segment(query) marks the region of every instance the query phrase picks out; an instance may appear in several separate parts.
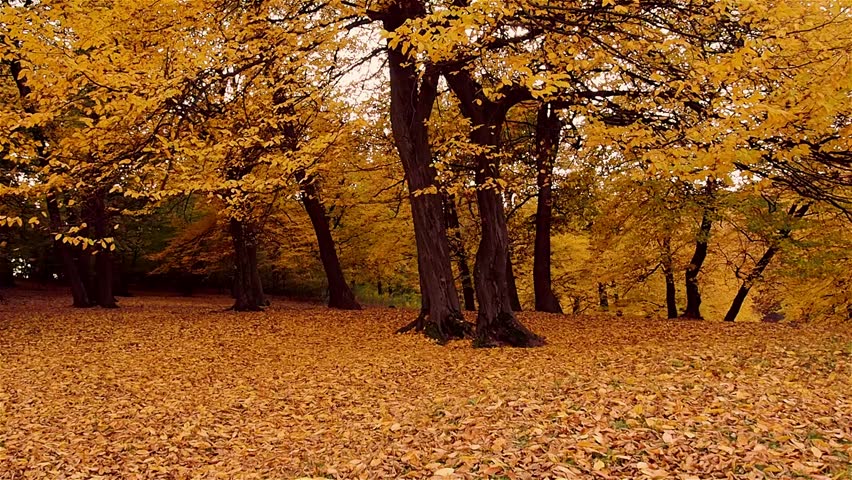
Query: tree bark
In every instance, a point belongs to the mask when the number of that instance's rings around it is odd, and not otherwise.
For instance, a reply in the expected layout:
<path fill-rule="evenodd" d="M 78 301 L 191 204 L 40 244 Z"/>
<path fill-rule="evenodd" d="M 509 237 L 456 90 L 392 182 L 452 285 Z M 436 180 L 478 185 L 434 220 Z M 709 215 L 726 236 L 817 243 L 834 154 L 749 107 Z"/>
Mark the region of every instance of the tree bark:
<path fill-rule="evenodd" d="M 74 307 L 81 308 L 91 307 L 91 303 L 85 286 L 75 263 L 72 247 L 60 238 L 53 241 L 54 247 L 60 258 L 66 279 L 69 283 L 72 293 Z M 9 63 L 11 76 L 16 85 L 24 111 L 29 114 L 37 113 L 35 108 L 28 98 L 32 91 L 22 74 L 23 68 L 19 60 L 11 60 Z M 46 199 L 46 207 L 50 224 L 54 235 L 62 233 L 64 229 L 58 202 L 54 193 L 49 193 Z M 47 165 L 47 138 L 44 131 L 37 126 L 30 128 L 33 138 L 36 142 L 36 152 L 39 165 Z"/>
<path fill-rule="evenodd" d="M 310 218 L 317 239 L 320 256 L 327 279 L 329 291 L 329 300 L 328 307 L 345 310 L 360 310 L 362 306 L 356 301 L 353 291 L 346 282 L 336 249 L 336 245 L 331 232 L 326 210 L 321 201 L 314 176 L 307 176 L 303 170 L 296 170 L 295 177 L 299 184 L 302 195 L 302 202 Z"/>
<path fill-rule="evenodd" d="M 233 291 L 235 299 L 232 309 L 236 311 L 262 311 L 266 303 L 265 297 L 262 289 L 257 262 L 257 242 L 256 235 L 252 226 L 246 222 L 232 218 L 229 222 L 229 231 L 233 241 L 235 266 L 234 287 Z"/>
<path fill-rule="evenodd" d="M 606 286 L 603 282 L 598 282 L 598 287 L 599 303 L 600 307 L 604 310 L 609 310 L 609 305 L 607 293 Z"/>
<path fill-rule="evenodd" d="M 522 312 L 522 307 L 520 301 L 515 277 L 513 267 L 513 263 L 511 257 L 511 249 L 509 249 L 509 253 L 507 256 L 507 276 L 510 299 L 510 302 L 513 312 Z"/>
<path fill-rule="evenodd" d="M 432 164 L 432 155 L 427 124 L 437 93 L 439 73 L 430 71 L 419 72 L 414 61 L 401 51 L 402 45 L 388 48 L 391 103 L 390 108 L 392 132 L 408 182 L 410 202 L 415 233 L 423 309 L 426 313 L 413 322 L 413 327 L 442 344 L 453 338 L 463 338 L 471 328 L 463 319 L 450 262 L 449 249 L 441 198 L 437 195 L 436 172 Z M 386 31 L 394 31 L 410 19 L 424 16 L 426 12 L 420 0 L 400 0 L 390 5 L 382 12 L 374 15 L 375 19 L 381 20 Z"/>
<path fill-rule="evenodd" d="M 724 319 L 727 323 L 735 321 L 750 290 L 756 282 L 762 275 L 768 265 L 780 249 L 779 241 L 789 237 L 792 231 L 792 227 L 785 227 L 779 231 L 778 238 L 774 241 L 757 262 L 751 272 L 747 275 L 737 293 Z M 805 204 L 800 207 L 794 203 L 788 212 L 788 216 L 794 219 L 798 219 L 804 216 L 809 208 L 811 204 Z"/>
<path fill-rule="evenodd" d="M 5 256 L 0 257 L 0 288 L 13 288 L 15 285 L 15 281 L 14 272 L 10 260 Z"/>
<path fill-rule="evenodd" d="M 551 266 L 551 236 L 553 203 L 552 186 L 552 177 L 554 161 L 558 153 L 562 123 L 557 113 L 548 102 L 540 106 L 538 110 L 535 136 L 538 200 L 535 223 L 534 258 L 533 275 L 536 312 L 563 313 L 562 307 L 552 289 Z"/>
<path fill-rule="evenodd" d="M 63 267 L 64 276 L 70 287 L 73 300 L 73 306 L 77 308 L 87 308 L 92 306 L 89 297 L 86 285 L 81 275 L 71 247 L 60 238 L 53 241 L 55 250 L 59 256 Z M 52 234 L 55 235 L 64 231 L 61 215 L 57 200 L 54 196 L 50 195 L 46 201 L 46 209 L 48 213 Z"/>
<path fill-rule="evenodd" d="M 683 318 L 692 319 L 701 319 L 703 318 L 700 312 L 701 298 L 698 282 L 698 276 L 707 255 L 709 238 L 712 225 L 712 212 L 710 207 L 705 207 L 702 216 L 701 224 L 696 236 L 696 245 L 694 253 L 685 273 L 685 280 L 687 303 L 686 308 L 682 316 Z"/>
<path fill-rule="evenodd" d="M 678 317 L 678 311 L 676 301 L 676 287 L 673 269 L 673 262 L 670 242 L 670 238 L 666 237 L 663 241 L 663 248 L 661 261 L 661 265 L 665 280 L 666 290 L 666 296 L 667 318 L 673 319 Z"/>
<path fill-rule="evenodd" d="M 93 284 L 94 302 L 104 308 L 117 308 L 116 302 L 113 292 L 113 261 L 109 245 L 105 247 L 97 246 L 101 248 L 95 252 L 95 275 Z M 92 230 L 96 241 L 109 237 L 108 232 L 110 219 L 105 204 L 104 192 L 99 191 L 94 193 L 89 202 L 89 214 L 92 224 Z"/>
<path fill-rule="evenodd" d="M 452 195 L 444 193 L 442 197 L 444 207 L 446 223 L 446 227 L 450 233 L 450 248 L 456 259 L 461 279 L 463 301 L 465 310 L 472 311 L 476 310 L 475 303 L 475 292 L 473 286 L 472 278 L 468 262 L 468 255 L 464 243 L 460 227 L 460 222 L 456 205 L 455 200 Z"/>
<path fill-rule="evenodd" d="M 476 171 L 477 197 L 481 227 L 481 237 L 474 268 L 475 289 L 479 306 L 474 346 L 479 347 L 509 346 L 520 347 L 531 347 L 543 345 L 545 340 L 528 329 L 515 318 L 512 307 L 508 265 L 509 247 L 508 231 L 502 198 L 497 181 L 499 177 L 499 160 L 496 154 L 499 149 L 500 132 L 509 108 L 525 96 L 516 91 L 502 97 L 501 103 L 495 103 L 485 96 L 480 85 L 464 69 L 444 75 L 451 89 L 459 101 L 462 114 L 471 121 L 470 141 L 481 148 L 475 155 Z"/>

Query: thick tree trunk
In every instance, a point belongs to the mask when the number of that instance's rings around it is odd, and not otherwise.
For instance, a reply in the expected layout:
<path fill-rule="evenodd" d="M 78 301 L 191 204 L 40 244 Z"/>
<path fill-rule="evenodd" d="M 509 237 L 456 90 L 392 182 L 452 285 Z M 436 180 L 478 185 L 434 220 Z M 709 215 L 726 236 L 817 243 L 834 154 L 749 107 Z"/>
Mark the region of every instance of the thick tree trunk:
<path fill-rule="evenodd" d="M 253 227 L 243 221 L 231 218 L 229 222 L 229 231 L 233 242 L 235 258 L 234 294 L 235 302 L 232 309 L 236 311 L 262 311 L 266 303 L 260 280 L 257 262 L 257 241 Z"/>
<path fill-rule="evenodd" d="M 358 310 L 362 307 L 356 300 L 352 290 L 347 283 L 342 270 L 326 212 L 319 196 L 319 192 L 312 176 L 307 176 L 304 171 L 298 169 L 295 173 L 295 178 L 299 182 L 303 204 L 311 220 L 318 243 L 321 261 L 327 277 L 329 292 L 329 307 L 344 310 Z"/>
<path fill-rule="evenodd" d="M 473 311 L 476 309 L 475 304 L 475 292 L 473 286 L 472 278 L 468 262 L 468 255 L 463 240 L 459 218 L 455 200 L 452 196 L 445 193 L 442 197 L 444 208 L 446 224 L 450 237 L 450 247 L 456 259 L 461 279 L 462 291 L 465 311 Z"/>
<path fill-rule="evenodd" d="M 756 282 L 762 275 L 766 268 L 780 248 L 778 242 L 789 237 L 792 231 L 792 227 L 785 227 L 779 231 L 778 239 L 770 246 L 758 261 L 752 271 L 747 275 L 742 284 L 724 319 L 726 321 L 731 322 L 735 321 L 750 290 Z M 800 207 L 795 203 L 790 209 L 788 213 L 789 218 L 797 219 L 803 217 L 809 209 L 810 204 L 805 204 Z"/>
<path fill-rule="evenodd" d="M 558 152 L 562 123 L 557 113 L 548 102 L 540 106 L 538 111 L 535 138 L 536 146 L 536 157 L 538 200 L 535 223 L 534 258 L 533 274 L 536 311 L 554 313 L 563 313 L 560 303 L 552 289 L 551 268 L 551 235 L 553 202 L 552 187 L 552 176 L 554 162 Z"/>
<path fill-rule="evenodd" d="M 412 61 L 398 47 L 388 49 L 388 57 L 391 97 L 391 124 L 395 143 L 407 178 L 418 257 L 422 302 L 428 313 L 415 321 L 416 329 L 442 343 L 454 338 L 463 338 L 471 329 L 462 317 L 450 261 L 450 254 L 441 199 L 434 191 L 436 187 L 436 172 L 432 165 L 432 157 L 427 122 L 437 95 L 438 73 L 428 72 L 422 75 Z M 425 9 L 420 1 L 400 1 L 391 5 L 379 16 L 386 31 L 394 31 L 409 19 L 425 15 Z"/>
<path fill-rule="evenodd" d="M 666 296 L 667 318 L 673 319 L 678 317 L 678 311 L 676 301 L 676 287 L 673 268 L 673 260 L 671 250 L 670 238 L 664 238 L 662 248 L 661 265 L 665 280 L 666 290 Z"/>
<path fill-rule="evenodd" d="M 514 318 L 508 279 L 508 238 L 501 196 L 493 189 L 478 189 L 477 195 L 482 226 L 482 237 L 476 257 L 474 273 L 476 290 L 479 309 L 477 320 L 475 346 L 480 347 L 506 346 L 525 347 L 539 346 L 544 344 L 544 340 L 529 330 Z"/>
<path fill-rule="evenodd" d="M 696 245 L 694 253 L 685 273 L 685 280 L 687 304 L 682 317 L 689 319 L 701 319 L 703 318 L 700 312 L 701 298 L 698 282 L 698 276 L 707 255 L 709 238 L 712 225 L 711 211 L 709 207 L 706 207 L 703 212 L 700 228 L 696 236 Z"/>
<path fill-rule="evenodd" d="M 87 308 L 92 306 L 89 297 L 85 282 L 81 275 L 74 257 L 74 253 L 70 245 L 63 243 L 61 239 L 54 239 L 54 247 L 62 263 L 64 276 L 70 287 L 73 300 L 73 306 L 79 308 Z M 60 210 L 57 201 L 55 197 L 49 196 L 46 202 L 46 206 L 53 236 L 64 231 Z"/>
<path fill-rule="evenodd" d="M 481 229 L 481 237 L 474 268 L 475 289 L 479 306 L 474 346 L 481 347 L 507 346 L 530 347 L 544 345 L 544 339 L 529 330 L 516 319 L 513 312 L 509 276 L 509 238 L 502 197 L 498 189 L 499 167 L 498 155 L 500 134 L 508 109 L 518 101 L 514 95 L 504 96 L 505 103 L 497 104 L 485 97 L 481 88 L 467 71 L 462 70 L 444 76 L 459 101 L 462 113 L 472 123 L 470 137 L 472 143 L 481 147 L 475 156 L 477 167 L 475 177 Z"/>

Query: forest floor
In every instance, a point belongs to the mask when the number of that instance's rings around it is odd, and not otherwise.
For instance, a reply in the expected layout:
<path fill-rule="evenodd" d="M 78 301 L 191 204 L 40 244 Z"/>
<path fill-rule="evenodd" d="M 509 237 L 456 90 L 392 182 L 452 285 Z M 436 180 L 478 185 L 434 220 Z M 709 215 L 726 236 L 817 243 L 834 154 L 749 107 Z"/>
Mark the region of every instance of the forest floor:
<path fill-rule="evenodd" d="M 452 478 L 533 479 L 556 478 L 852 478 L 852 325 L 731 324 L 586 316 L 578 317 L 523 313 L 520 319 L 550 342 L 544 348 L 474 350 L 466 340 L 441 347 L 416 334 L 394 335 L 395 330 L 412 319 L 414 311 L 378 308 L 355 312 L 330 311 L 315 305 L 277 302 L 265 313 L 237 314 L 223 311 L 230 301 L 224 297 L 184 298 L 144 297 L 121 299 L 121 310 L 73 310 L 65 297 L 12 296 L 0 309 L 0 479 L 35 478 Z"/>

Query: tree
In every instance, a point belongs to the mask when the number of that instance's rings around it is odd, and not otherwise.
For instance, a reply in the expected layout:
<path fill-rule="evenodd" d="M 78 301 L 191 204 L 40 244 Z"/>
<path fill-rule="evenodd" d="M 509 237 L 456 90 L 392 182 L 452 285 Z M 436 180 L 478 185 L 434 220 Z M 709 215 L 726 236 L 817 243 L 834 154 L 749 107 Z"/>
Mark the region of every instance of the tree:
<path fill-rule="evenodd" d="M 551 270 L 551 231 L 553 211 L 552 186 L 554 161 L 558 153 L 561 135 L 562 122 L 552 104 L 545 103 L 540 105 L 537 114 L 535 135 L 536 149 L 536 178 L 538 189 L 538 199 L 535 220 L 534 284 L 535 292 L 535 307 L 536 311 L 555 313 L 562 313 L 562 308 L 552 289 Z"/>
<path fill-rule="evenodd" d="M 413 328 L 442 343 L 454 338 L 463 338 L 469 329 L 463 319 L 449 259 L 449 248 L 441 200 L 436 183 L 437 174 L 432 164 L 432 155 L 427 124 L 438 92 L 439 72 L 431 69 L 422 74 L 409 56 L 409 50 L 404 43 L 391 41 L 387 48 L 390 88 L 390 112 L 392 131 L 409 186 L 412 215 L 416 239 L 422 303 L 421 315 L 401 332 Z M 425 6 L 418 0 L 396 0 L 379 11 L 368 11 L 369 18 L 380 22 L 386 31 L 394 32 L 409 20 L 426 15 Z"/>
<path fill-rule="evenodd" d="M 761 276 L 773 258 L 781 248 L 780 242 L 789 238 L 793 230 L 793 226 L 788 224 L 783 226 L 779 229 L 776 237 L 771 240 L 769 246 L 760 258 L 755 264 L 753 268 L 745 277 L 724 319 L 726 321 L 733 322 L 739 313 L 745 299 L 753 285 Z M 789 221 L 794 221 L 804 217 L 811 205 L 807 203 L 800 205 L 794 203 L 788 210 L 787 215 Z"/>

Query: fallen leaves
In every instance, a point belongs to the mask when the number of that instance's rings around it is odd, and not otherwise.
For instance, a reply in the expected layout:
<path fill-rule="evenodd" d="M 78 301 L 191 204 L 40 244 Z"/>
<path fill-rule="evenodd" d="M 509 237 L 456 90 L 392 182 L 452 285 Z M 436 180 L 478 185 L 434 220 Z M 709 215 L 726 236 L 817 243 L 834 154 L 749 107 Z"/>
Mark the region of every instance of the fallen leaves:
<path fill-rule="evenodd" d="M 521 319 L 548 338 L 549 346 L 531 350 L 473 350 L 466 341 L 440 347 L 418 335 L 393 335 L 414 313 L 390 308 L 341 313 L 314 306 L 276 302 L 268 312 L 243 314 L 214 312 L 229 300 L 144 298 L 122 300 L 121 311 L 65 309 L 64 300 L 12 299 L 0 311 L 0 478 L 332 478 L 500 478 L 521 479 L 554 478 L 849 478 L 852 453 L 852 337 L 849 326 L 829 328 L 757 324 L 748 325 L 522 314 Z"/>

